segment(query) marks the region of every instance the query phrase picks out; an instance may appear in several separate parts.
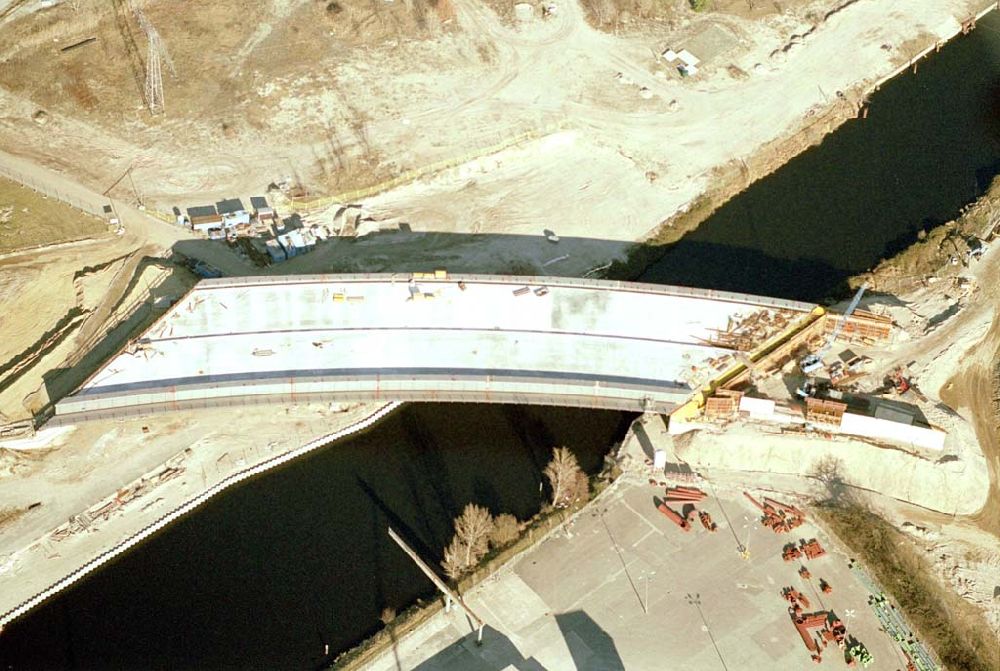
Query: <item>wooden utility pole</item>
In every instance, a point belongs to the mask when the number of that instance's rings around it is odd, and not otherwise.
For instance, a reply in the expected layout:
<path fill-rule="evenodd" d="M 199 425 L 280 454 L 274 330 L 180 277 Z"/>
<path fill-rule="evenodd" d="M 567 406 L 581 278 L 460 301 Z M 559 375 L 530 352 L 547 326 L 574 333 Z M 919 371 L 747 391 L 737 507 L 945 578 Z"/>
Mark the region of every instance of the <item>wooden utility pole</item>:
<path fill-rule="evenodd" d="M 388 526 L 388 534 L 415 563 L 443 594 L 446 600 L 446 612 L 450 612 L 453 603 L 457 603 L 475 625 L 477 629 L 477 645 L 481 645 L 484 626 L 483 620 L 476 615 L 460 596 L 454 593 L 445 583 L 392 528 Z"/>

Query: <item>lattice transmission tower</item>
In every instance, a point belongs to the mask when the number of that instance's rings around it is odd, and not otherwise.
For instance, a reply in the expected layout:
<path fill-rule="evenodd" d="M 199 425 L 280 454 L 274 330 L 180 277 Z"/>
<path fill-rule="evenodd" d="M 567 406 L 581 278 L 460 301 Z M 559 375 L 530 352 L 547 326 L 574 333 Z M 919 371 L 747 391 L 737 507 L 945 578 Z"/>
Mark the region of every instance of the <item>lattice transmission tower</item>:
<path fill-rule="evenodd" d="M 176 76 L 175 68 L 166 47 L 157 31 L 139 7 L 134 6 L 133 11 L 146 36 L 148 46 L 147 53 L 145 87 L 145 97 L 147 105 L 151 114 L 156 115 L 165 111 L 165 106 L 161 66 L 161 58 L 171 73 Z"/>

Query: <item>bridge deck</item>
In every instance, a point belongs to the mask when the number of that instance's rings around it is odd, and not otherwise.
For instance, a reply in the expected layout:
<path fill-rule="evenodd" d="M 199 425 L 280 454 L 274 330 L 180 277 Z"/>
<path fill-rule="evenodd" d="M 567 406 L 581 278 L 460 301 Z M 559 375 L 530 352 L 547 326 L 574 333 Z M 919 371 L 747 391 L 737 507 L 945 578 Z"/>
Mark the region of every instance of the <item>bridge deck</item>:
<path fill-rule="evenodd" d="M 128 408 L 152 410 L 185 404 L 313 397 L 350 398 L 489 400 L 528 398 L 535 402 L 621 408 L 671 408 L 714 373 L 712 365 L 730 351 L 706 343 L 718 333 L 751 316 L 777 324 L 811 308 L 805 304 L 739 295 L 626 283 L 557 279 L 471 276 L 412 280 L 407 276 L 367 275 L 203 280 L 127 350 L 119 353 L 72 395 L 57 403 L 57 414 L 112 413 Z"/>

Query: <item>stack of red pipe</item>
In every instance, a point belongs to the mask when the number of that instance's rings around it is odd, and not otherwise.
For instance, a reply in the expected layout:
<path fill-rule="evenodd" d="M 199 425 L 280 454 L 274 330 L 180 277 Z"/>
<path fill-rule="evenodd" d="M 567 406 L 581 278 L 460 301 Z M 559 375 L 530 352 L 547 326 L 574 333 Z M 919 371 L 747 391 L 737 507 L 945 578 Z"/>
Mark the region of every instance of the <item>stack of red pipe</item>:
<path fill-rule="evenodd" d="M 815 559 L 826 554 L 825 549 L 820 544 L 817 539 L 814 538 L 806 542 L 801 542 L 801 552 L 809 559 Z"/>
<path fill-rule="evenodd" d="M 665 504 L 667 503 L 663 502 L 658 505 L 657 509 L 665 516 L 680 527 L 684 532 L 688 532 L 692 529 L 690 523 L 678 513 Z"/>
<path fill-rule="evenodd" d="M 675 502 L 696 503 L 702 501 L 707 495 L 699 489 L 691 487 L 687 487 L 675 486 L 666 488 L 665 500 L 669 502 Z"/>

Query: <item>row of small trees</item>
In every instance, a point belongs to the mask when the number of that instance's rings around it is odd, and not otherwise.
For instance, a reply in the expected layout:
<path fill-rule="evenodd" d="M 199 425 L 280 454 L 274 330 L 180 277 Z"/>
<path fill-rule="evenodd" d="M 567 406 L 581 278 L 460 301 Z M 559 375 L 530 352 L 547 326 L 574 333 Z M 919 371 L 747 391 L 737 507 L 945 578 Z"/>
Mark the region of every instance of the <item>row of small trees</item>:
<path fill-rule="evenodd" d="M 454 522 L 455 532 L 451 542 L 445 549 L 442 565 L 446 574 L 454 580 L 476 566 L 489 549 L 500 549 L 517 540 L 522 526 L 514 515 L 504 513 L 495 517 L 485 508 L 469 502 Z M 589 499 L 589 482 L 572 452 L 566 447 L 554 449 L 553 455 L 543 472 L 549 482 L 552 494 L 551 504 L 557 508 L 564 508 Z"/>

